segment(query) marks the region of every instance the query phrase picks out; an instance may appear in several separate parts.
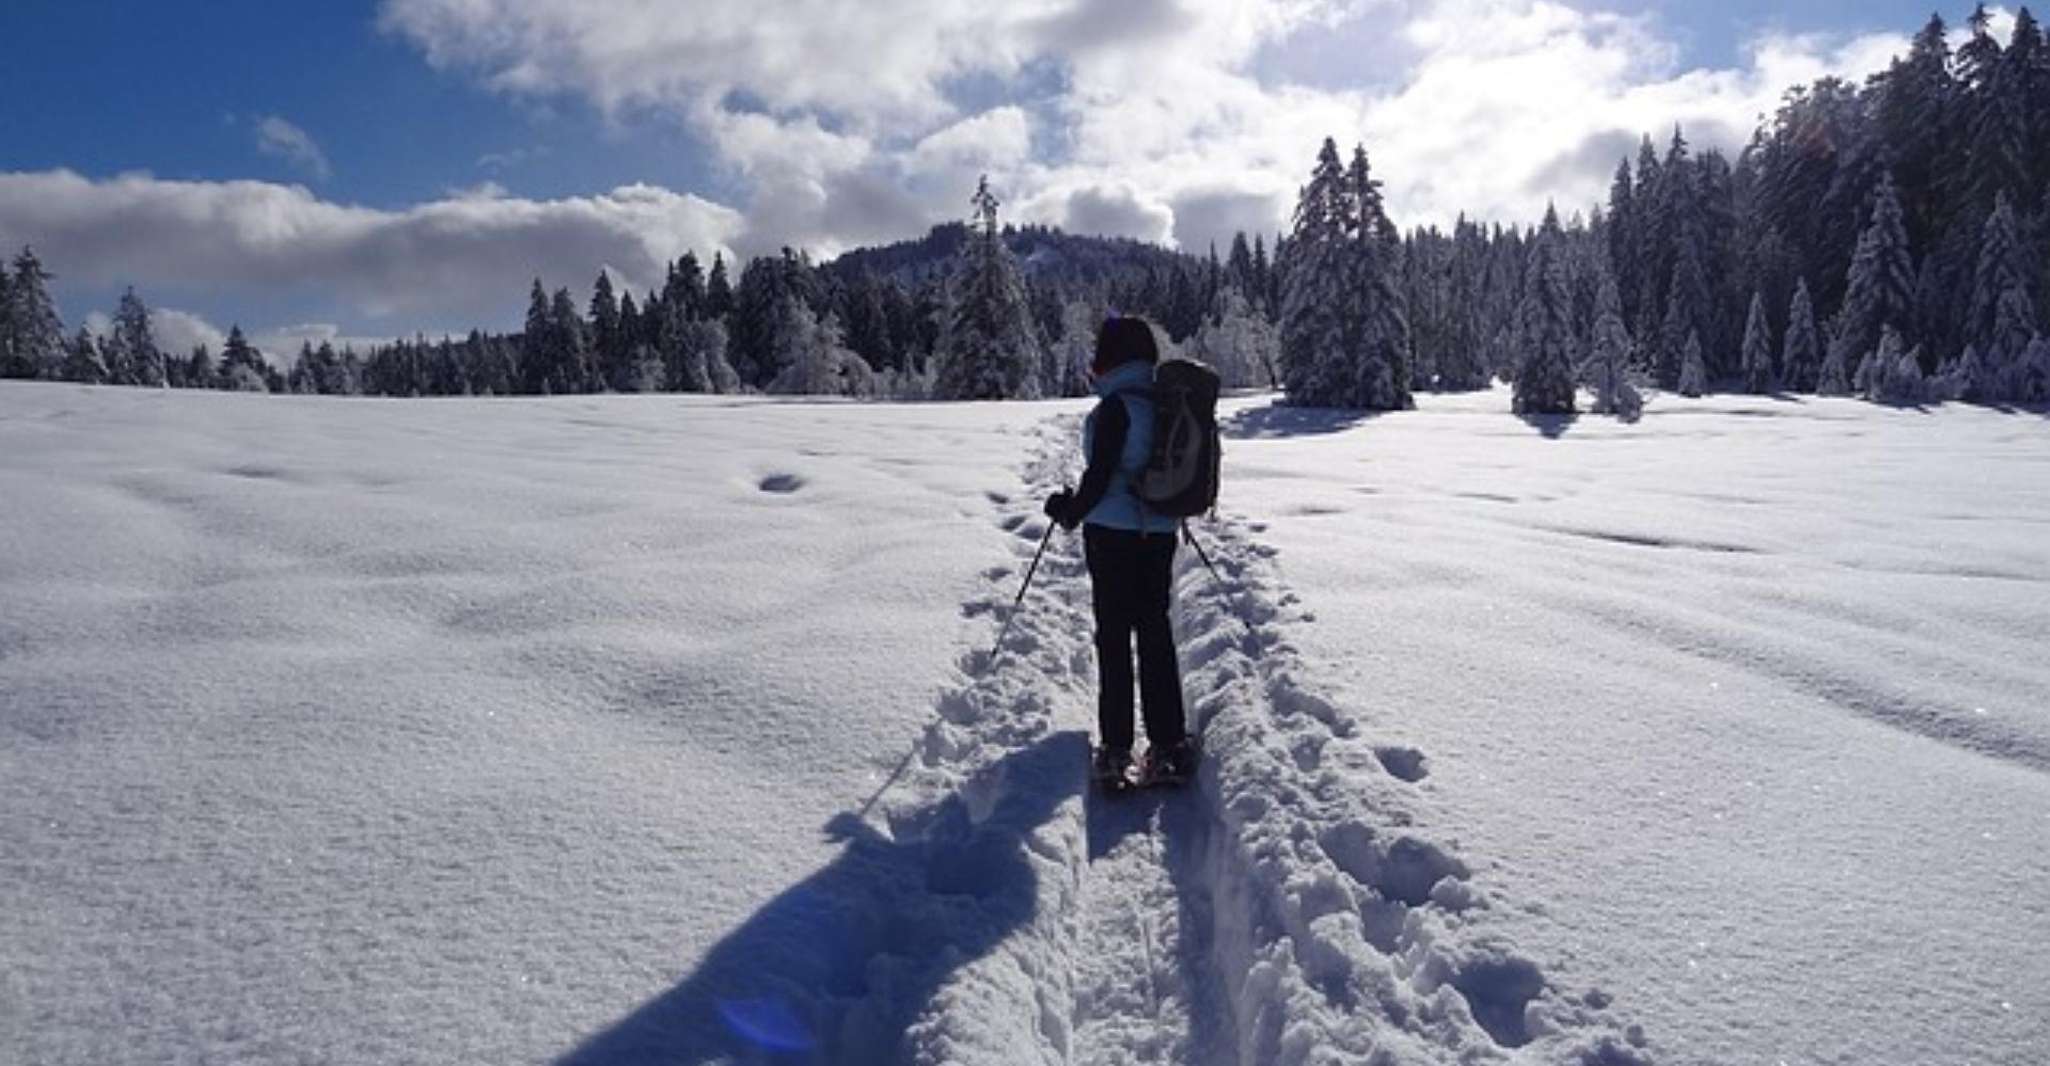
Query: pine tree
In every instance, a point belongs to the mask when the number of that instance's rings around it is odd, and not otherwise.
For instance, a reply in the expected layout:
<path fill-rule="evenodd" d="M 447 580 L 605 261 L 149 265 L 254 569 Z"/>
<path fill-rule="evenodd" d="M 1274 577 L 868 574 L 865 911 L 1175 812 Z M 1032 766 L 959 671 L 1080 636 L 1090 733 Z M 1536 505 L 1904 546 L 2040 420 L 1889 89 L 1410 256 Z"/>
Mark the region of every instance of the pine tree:
<path fill-rule="evenodd" d="M 1681 368 L 1677 383 L 1677 390 L 1683 397 L 1698 398 L 1708 392 L 1707 372 L 1699 334 L 1690 332 L 1683 348 Z"/>
<path fill-rule="evenodd" d="M 2011 378 L 2011 391 L 2016 401 L 2029 404 L 2043 404 L 2050 401 L 2050 337 L 2037 335 L 2025 350 Z"/>
<path fill-rule="evenodd" d="M 1278 384 L 1279 336 L 1274 326 L 1255 310 L 1235 285 L 1228 285 L 1219 296 L 1220 311 L 1215 322 L 1201 329 L 1191 344 L 1192 355 L 1216 370 L 1226 388 L 1269 388 Z M 1086 333 L 1072 346 L 1064 364 L 1071 365 L 1077 357 L 1086 365 L 1090 340 Z M 1085 319 L 1079 323 L 1086 332 L 1091 324 Z M 1085 314 L 1094 313 L 1087 305 L 1079 305 Z M 1071 327 L 1076 324 L 1071 316 Z"/>
<path fill-rule="evenodd" d="M 1750 306 L 1742 351 L 1742 370 L 1746 390 L 1753 394 L 1764 394 L 1773 390 L 1774 379 L 1770 323 L 1767 314 L 1764 293 L 1754 293 Z"/>
<path fill-rule="evenodd" d="M 1915 274 L 1909 255 L 1899 202 L 1890 177 L 1882 176 L 1875 195 L 1870 222 L 1863 232 L 1850 268 L 1845 303 L 1837 318 L 1830 354 L 1848 368 L 1875 350 L 1884 328 L 1905 329 L 1913 314 Z"/>
<path fill-rule="evenodd" d="M 946 342 L 935 385 L 936 394 L 943 399 L 990 399 L 1037 398 L 1042 392 L 1038 378 L 1042 355 L 1016 262 L 1001 236 L 997 213 L 999 202 L 989 189 L 986 175 L 971 201 L 976 211 L 976 226 L 957 263 L 952 285 L 955 303 L 945 334 Z"/>
<path fill-rule="evenodd" d="M 195 346 L 188 360 L 188 368 L 185 375 L 187 388 L 214 389 L 222 387 L 208 346 L 203 343 Z"/>
<path fill-rule="evenodd" d="M 1385 213 L 1379 180 L 1373 179 L 1364 147 L 1357 147 L 1347 175 L 1355 217 L 1350 220 L 1354 284 L 1347 292 L 1351 303 L 1347 315 L 1355 329 L 1350 371 L 1352 396 L 1346 405 L 1372 410 L 1404 410 L 1412 407 L 1410 356 L 1412 342 L 1402 294 L 1399 231 Z"/>
<path fill-rule="evenodd" d="M 1683 370 L 1687 341 L 1691 336 L 1698 342 L 1709 294 L 1698 241 L 1683 234 L 1677 254 L 1665 303 L 1665 314 L 1660 330 L 1658 373 L 1661 385 L 1675 387 Z"/>
<path fill-rule="evenodd" d="M 1958 178 L 1968 218 L 1990 211 L 1998 193 L 2020 194 L 2027 186 L 2029 161 L 2035 153 L 2028 142 L 2030 121 L 2025 97 L 2031 46 L 2018 40 L 2019 48 L 2003 49 L 1990 32 L 1991 16 L 1981 4 L 1970 19 L 1971 38 L 1958 53 L 1966 121 L 1965 165 Z M 2018 18 L 2016 29 L 2040 40 L 2031 17 L 2025 26 Z"/>
<path fill-rule="evenodd" d="M 96 342 L 88 330 L 81 326 L 71 343 L 62 376 L 65 381 L 97 385 L 107 382 L 107 370 Z"/>
<path fill-rule="evenodd" d="M 1572 354 L 1573 339 L 1570 296 L 1563 258 L 1563 237 L 1555 209 L 1548 209 L 1546 218 L 1530 249 L 1518 319 L 1517 341 L 1522 356 L 1514 378 L 1513 409 L 1517 414 L 1573 414 L 1576 401 Z"/>
<path fill-rule="evenodd" d="M 1632 342 L 1625 325 L 1619 287 L 1614 275 L 1604 269 L 1599 272 L 1594 323 L 1587 357 L 1582 366 L 1581 377 L 1595 393 L 1593 408 L 1595 414 L 1614 414 L 1626 420 L 1635 420 L 1642 412 L 1642 398 L 1628 376 Z"/>
<path fill-rule="evenodd" d="M 704 306 L 704 316 L 723 320 L 733 312 L 734 294 L 729 281 L 727 268 L 721 252 L 715 252 L 715 258 L 707 279 Z"/>
<path fill-rule="evenodd" d="M 0 378 L 22 376 L 14 373 L 14 344 L 11 314 L 12 305 L 11 288 L 11 276 L 4 260 L 0 260 Z"/>
<path fill-rule="evenodd" d="M 594 365 L 587 327 L 578 312 L 573 298 L 566 287 L 557 290 L 549 303 L 546 330 L 551 351 L 551 375 L 547 383 L 547 391 L 556 395 L 597 391 L 603 386 Z"/>
<path fill-rule="evenodd" d="M 250 345 L 237 324 L 233 326 L 222 353 L 218 376 L 222 388 L 232 391 L 269 391 L 267 365 L 260 353 Z"/>
<path fill-rule="evenodd" d="M 1822 352 L 1818 327 L 1807 283 L 1804 278 L 1798 284 L 1790 305 L 1781 363 L 1784 386 L 1793 391 L 1814 391 L 1817 387 Z"/>
<path fill-rule="evenodd" d="M 67 345 L 62 323 L 46 285 L 51 278 L 31 248 L 24 248 L 16 257 L 8 289 L 9 303 L 7 319 L 12 348 L 8 365 L 0 368 L 1 377 L 58 379 L 67 356 Z"/>
<path fill-rule="evenodd" d="M 1891 149 L 1894 176 L 1904 205 L 1906 226 L 1912 247 L 1927 248 L 1948 220 L 1939 192 L 1948 162 L 1957 149 L 1955 129 L 1959 92 L 1953 75 L 1947 25 L 1940 15 L 1934 15 L 1915 38 L 1907 55 L 1895 59 L 1887 72 L 1875 81 L 1875 116 L 1880 134 Z"/>
<path fill-rule="evenodd" d="M 1640 243 L 1639 230 L 1640 224 L 1638 199 L 1629 159 L 1620 160 L 1611 187 L 1609 199 L 1607 249 L 1612 275 L 1620 297 L 1619 312 L 1624 322 L 1628 323 L 1635 308 L 1635 299 L 1642 287 L 1639 259 Z"/>
<path fill-rule="evenodd" d="M 559 372 L 556 364 L 557 354 L 553 347 L 549 299 L 540 279 L 536 277 L 533 282 L 521 342 L 521 391 L 527 395 L 543 394 L 549 391 L 549 383 Z"/>
<path fill-rule="evenodd" d="M 1487 333 L 1482 318 L 1487 249 L 1485 238 L 1479 227 L 1462 216 L 1455 226 L 1449 284 L 1449 322 L 1445 344 L 1436 361 L 1436 387 L 1442 391 L 1463 392 L 1487 388 L 1490 374 L 1484 357 Z"/>
<path fill-rule="evenodd" d="M 1967 323 L 1966 340 L 1976 346 L 1991 371 L 1991 380 L 1980 384 L 1979 398 L 1995 400 L 2012 391 L 2017 367 L 2037 331 L 2036 308 L 2027 286 L 2028 267 L 2023 257 L 2018 222 L 2005 192 L 1996 196 L 1995 207 L 1984 226 Z"/>
<path fill-rule="evenodd" d="M 619 392 L 632 391 L 634 372 L 632 347 L 621 326 L 620 310 L 608 272 L 600 271 L 593 288 L 593 294 L 589 307 L 589 343 L 603 388 Z"/>
<path fill-rule="evenodd" d="M 1899 331 L 1890 326 L 1883 328 L 1879 344 L 1866 358 L 1858 370 L 1856 384 L 1860 394 L 1873 401 L 1898 404 L 1917 403 L 1923 399 L 1923 376 L 1916 353 L 1907 352 Z"/>
<path fill-rule="evenodd" d="M 154 341 L 149 310 L 130 287 L 120 299 L 112 324 L 112 337 L 121 354 L 121 383 L 161 388 L 166 382 L 165 356 Z"/>

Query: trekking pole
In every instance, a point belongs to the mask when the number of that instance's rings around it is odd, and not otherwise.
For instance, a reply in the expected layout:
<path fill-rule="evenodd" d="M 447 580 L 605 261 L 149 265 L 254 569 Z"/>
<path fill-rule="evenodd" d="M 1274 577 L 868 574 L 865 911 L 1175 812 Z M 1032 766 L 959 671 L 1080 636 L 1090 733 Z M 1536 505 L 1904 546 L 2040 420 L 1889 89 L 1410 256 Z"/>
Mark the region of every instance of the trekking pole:
<path fill-rule="evenodd" d="M 1057 525 L 1053 520 L 1048 519 L 1047 529 L 1041 540 L 1018 592 L 1001 628 L 987 661 L 988 665 L 993 667 L 1002 650 L 1005 639 L 1028 591 L 1040 562 Z"/>
<path fill-rule="evenodd" d="M 1209 570 L 1221 590 L 1225 587 L 1225 582 L 1200 543 L 1195 537 L 1189 527 L 1188 523 L 1185 518 L 1181 524 L 1181 528 L 1184 540 L 1194 549 L 1204 566 Z"/>

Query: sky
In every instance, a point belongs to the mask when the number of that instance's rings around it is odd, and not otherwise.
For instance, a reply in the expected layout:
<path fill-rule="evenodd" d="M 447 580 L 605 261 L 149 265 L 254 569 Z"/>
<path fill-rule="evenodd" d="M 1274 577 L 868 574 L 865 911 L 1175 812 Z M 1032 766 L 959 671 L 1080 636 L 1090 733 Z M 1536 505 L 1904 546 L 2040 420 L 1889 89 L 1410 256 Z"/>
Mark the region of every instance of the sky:
<path fill-rule="evenodd" d="M 1006 0 L 325 0 L 321 3 L 5 0 L 0 18 L 0 252 L 31 243 L 51 271 L 68 325 L 105 312 L 128 284 L 156 308 L 167 345 L 213 340 L 237 322 L 273 352 L 300 342 L 517 327 L 533 277 L 585 294 L 600 269 L 642 291 L 683 251 L 741 257 L 796 246 L 823 260 L 848 248 L 920 236 L 932 223 L 965 217 L 977 175 L 988 173 L 1008 218 L 1203 250 L 1238 231 L 1279 232 L 1323 137 L 1368 147 L 1399 225 L 1447 224 L 1460 213 L 1509 223 L 1594 204 L 1638 137 L 1684 125 L 1694 143 L 1736 149 L 1787 88 L 1831 73 L 1859 79 L 1883 67 L 1931 13 L 1930 0 L 1718 0 Z"/>

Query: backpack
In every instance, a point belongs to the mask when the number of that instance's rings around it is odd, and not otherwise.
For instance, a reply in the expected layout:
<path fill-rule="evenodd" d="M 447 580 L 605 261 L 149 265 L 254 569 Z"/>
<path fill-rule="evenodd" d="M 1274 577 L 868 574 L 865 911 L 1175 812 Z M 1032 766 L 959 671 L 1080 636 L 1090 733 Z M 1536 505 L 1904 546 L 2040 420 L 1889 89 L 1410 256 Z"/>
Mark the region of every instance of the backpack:
<path fill-rule="evenodd" d="M 1133 488 L 1148 511 L 1168 517 L 1183 518 L 1199 515 L 1214 508 L 1219 488 L 1221 441 L 1216 415 L 1216 406 L 1221 384 L 1218 374 L 1204 364 L 1186 359 L 1171 359 L 1157 365 L 1150 394 L 1156 414 L 1150 455 Z"/>

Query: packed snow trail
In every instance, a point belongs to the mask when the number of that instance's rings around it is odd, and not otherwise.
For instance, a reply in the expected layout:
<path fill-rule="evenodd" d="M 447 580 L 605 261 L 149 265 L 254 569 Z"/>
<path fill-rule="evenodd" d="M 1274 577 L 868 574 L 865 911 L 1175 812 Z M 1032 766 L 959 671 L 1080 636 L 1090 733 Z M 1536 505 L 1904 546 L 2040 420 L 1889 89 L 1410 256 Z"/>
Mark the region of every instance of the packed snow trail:
<path fill-rule="evenodd" d="M 905 1034 L 904 1059 L 917 1063 L 1304 1063 L 1328 1061 L 1649 1063 L 1644 1034 L 1617 1019 L 1609 991 L 1554 987 L 1540 962 L 1521 955 L 1495 915 L 1508 910 L 1473 881 L 1470 866 L 1420 825 L 1423 754 L 1397 745 L 1373 746 L 1356 717 L 1315 692 L 1285 629 L 1313 620 L 1278 580 L 1271 556 L 1238 522 L 1204 524 L 1216 577 L 1185 550 L 1178 564 L 1176 628 L 1192 727 L 1204 737 L 1204 766 L 1188 789 L 1109 797 L 1082 793 L 1079 756 L 1056 813 L 1025 835 L 1037 905 L 999 944 L 946 973 Z M 916 839 L 933 796 L 966 790 L 967 809 L 997 809 L 1012 788 L 1048 787 L 1046 779 L 994 784 L 988 768 L 1051 736 L 1086 736 L 1093 723 L 1094 666 L 1086 574 L 1077 537 L 1057 535 L 996 657 L 974 652 L 920 742 L 908 786 L 878 806 L 893 835 Z M 1018 565 L 989 570 L 990 596 L 964 609 L 999 623 L 1045 529 L 1037 502 L 1072 478 L 1076 421 L 1066 416 L 1042 425 L 1021 493 L 991 493 L 1000 527 L 1013 536 Z"/>

